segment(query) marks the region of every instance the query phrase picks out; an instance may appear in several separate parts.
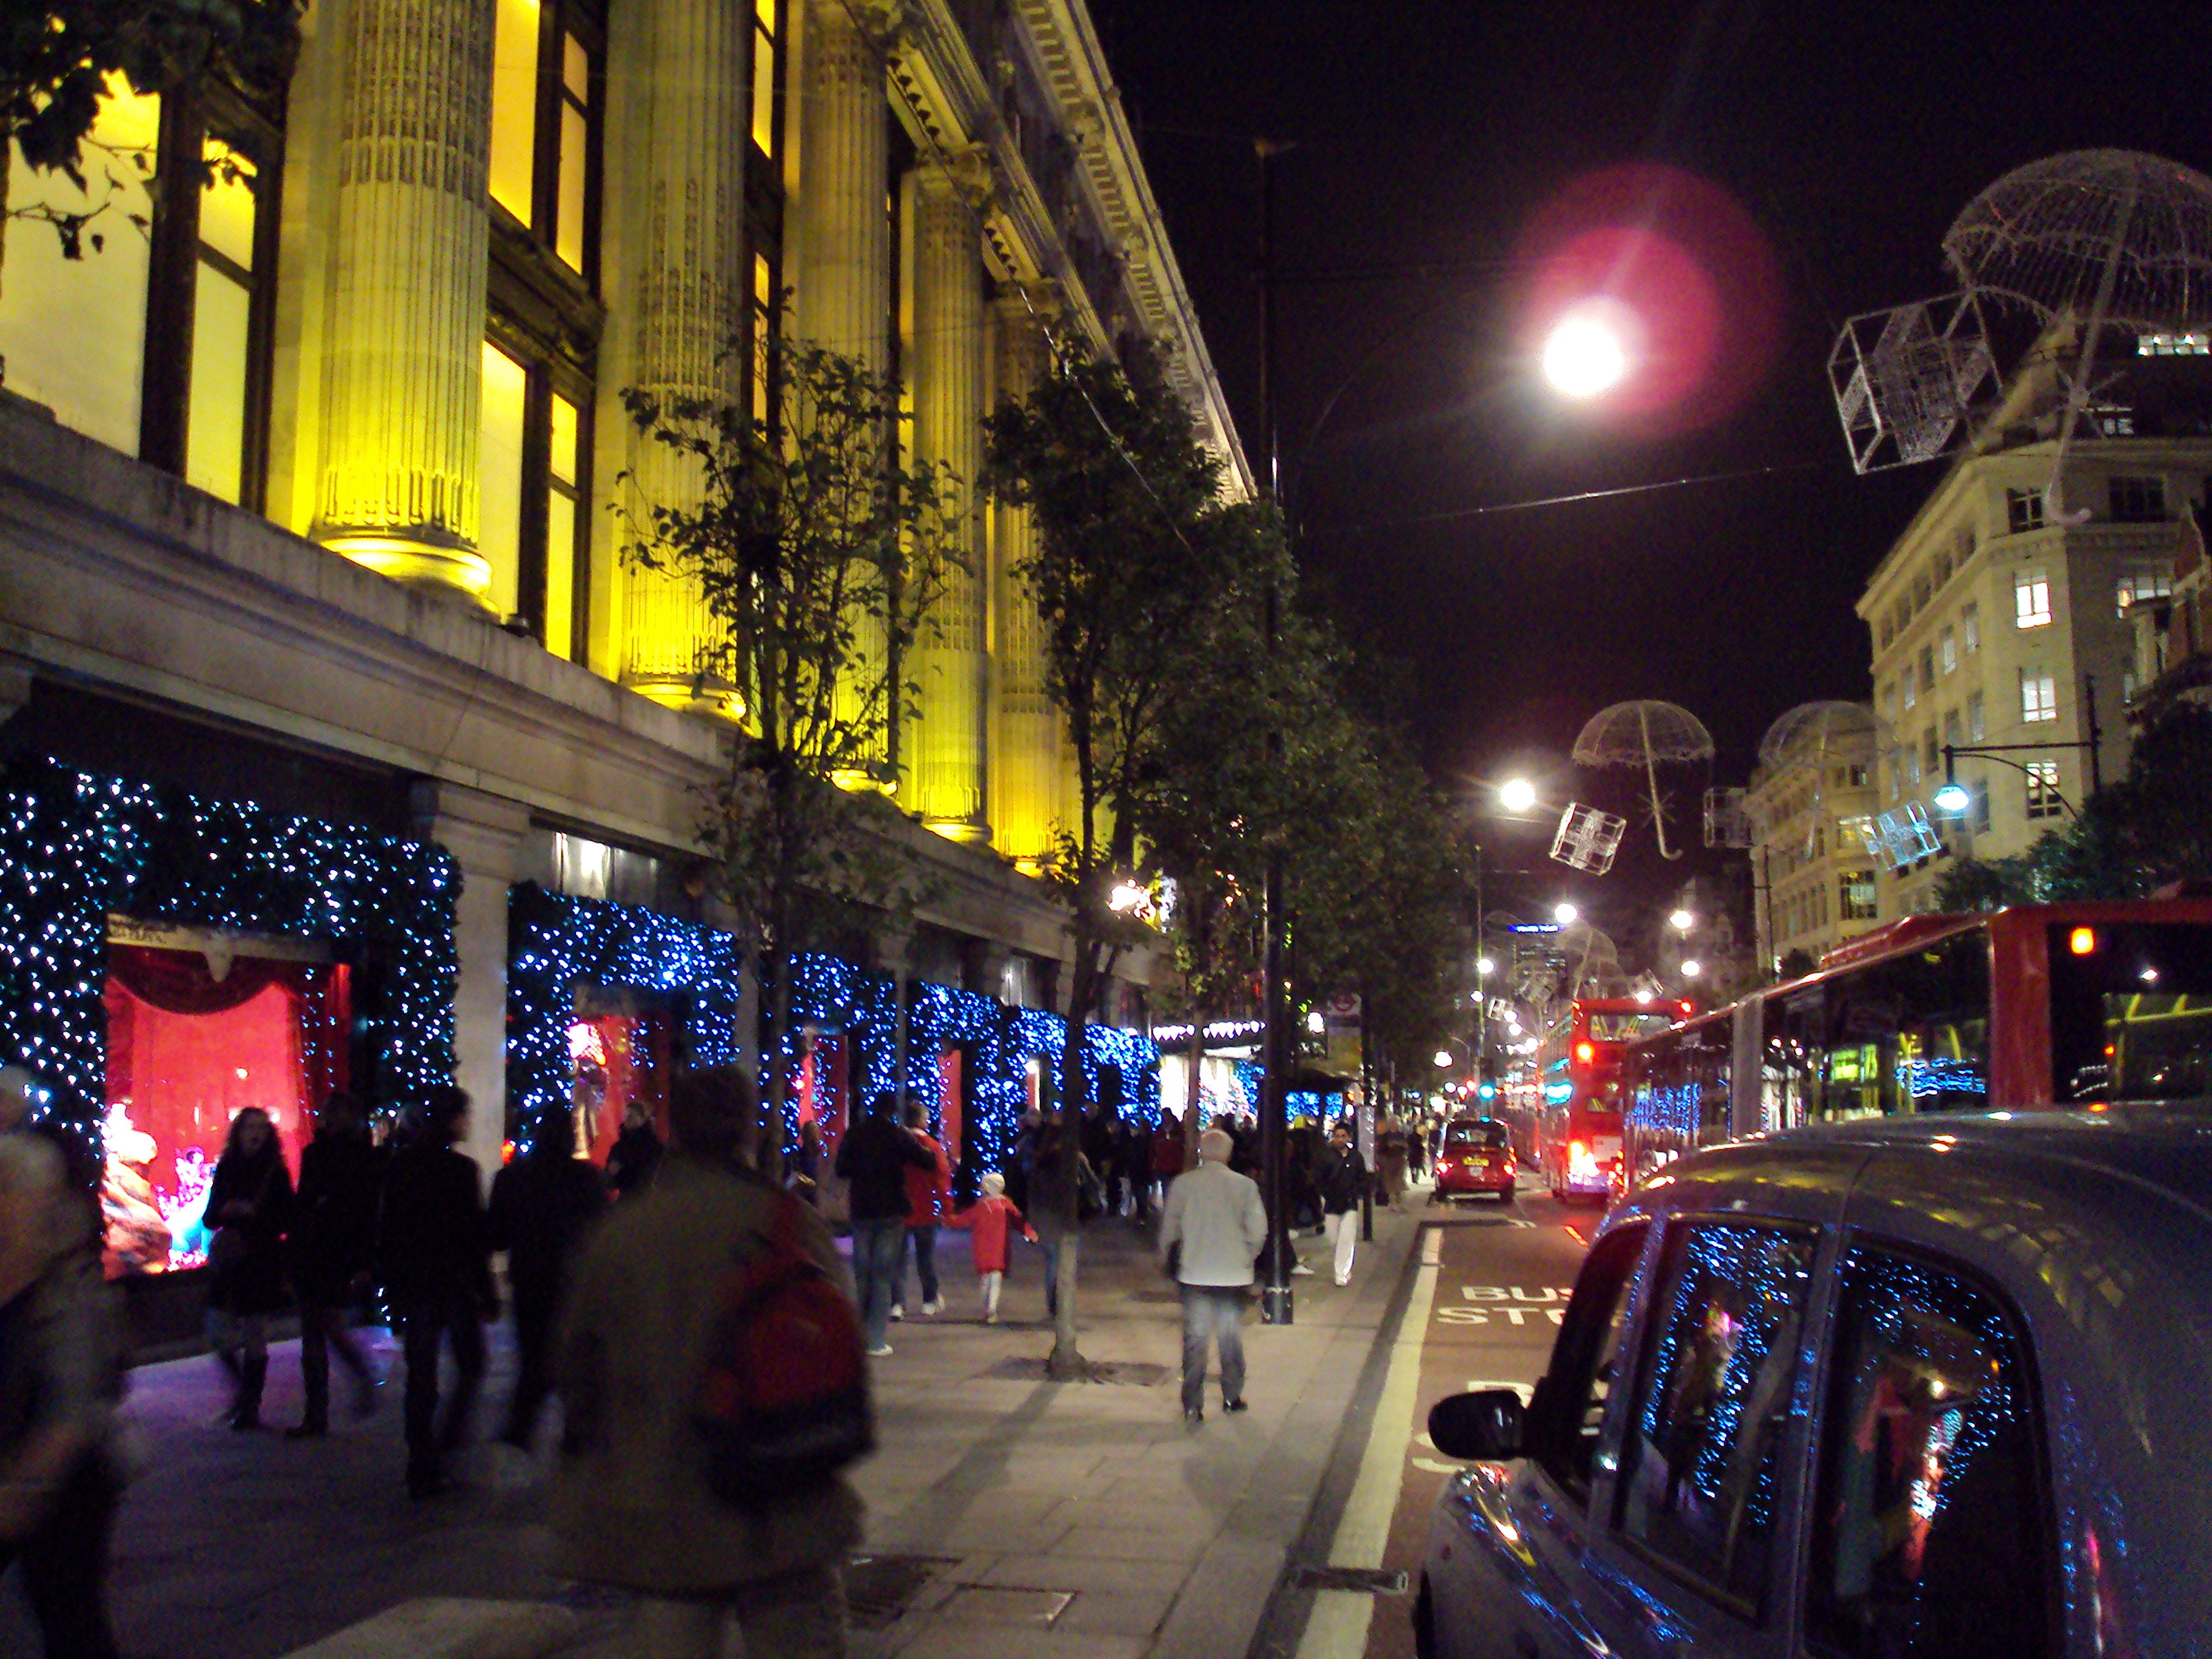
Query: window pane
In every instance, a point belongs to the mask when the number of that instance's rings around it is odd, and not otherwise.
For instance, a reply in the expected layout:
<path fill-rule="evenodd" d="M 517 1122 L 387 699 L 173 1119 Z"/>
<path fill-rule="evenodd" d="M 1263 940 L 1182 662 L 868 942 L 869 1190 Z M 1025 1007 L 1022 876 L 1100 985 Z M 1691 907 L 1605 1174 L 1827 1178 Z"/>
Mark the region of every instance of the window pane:
<path fill-rule="evenodd" d="M 2002 1310 L 1940 1270 L 1866 1249 L 1848 1252 L 1834 1339 L 1835 1388 L 1823 1425 L 1820 1483 L 1806 1610 L 1807 1633 L 1824 1648 L 1856 1659 L 2031 1658 L 2054 1651 L 2033 1413 L 2020 1345 Z"/>
<path fill-rule="evenodd" d="M 573 654 L 575 526 L 576 505 L 573 498 L 556 489 L 547 492 L 547 550 L 544 611 L 544 642 L 548 650 L 567 659 Z"/>
<path fill-rule="evenodd" d="M 775 155 L 773 111 L 775 46 L 770 33 L 757 27 L 752 36 L 754 53 L 751 85 L 751 135 L 753 143 L 766 155 Z"/>
<path fill-rule="evenodd" d="M 488 343 L 483 349 L 482 435 L 479 469 L 481 504 L 479 550 L 489 562 L 491 575 L 486 601 L 501 617 L 513 615 L 518 607 L 522 459 L 527 385 L 525 368 Z"/>
<path fill-rule="evenodd" d="M 249 290 L 203 260 L 197 266 L 185 475 L 187 483 L 234 503 L 240 500 L 242 483 L 250 302 Z"/>
<path fill-rule="evenodd" d="M 1619 1230 L 1603 1238 L 1585 1260 L 1541 1389 L 1545 1415 L 1538 1456 L 1555 1480 L 1577 1501 L 1587 1501 L 1607 1401 L 1620 1377 L 1637 1266 L 1646 1234 L 1639 1225 Z"/>
<path fill-rule="evenodd" d="M 561 106 L 561 132 L 555 252 L 563 262 L 580 272 L 584 269 L 586 238 L 586 173 L 588 136 L 585 113 L 564 100 Z"/>
<path fill-rule="evenodd" d="M 1668 1241 L 1668 1267 L 1654 1309 L 1660 1332 L 1640 1380 L 1624 1458 L 1619 1525 L 1626 1536 L 1742 1604 L 1756 1607 L 1763 1595 L 1784 1431 L 1790 1418 L 1803 1306 L 1808 1290 L 1814 1241 L 1793 1231 L 1741 1225 L 1698 1225 L 1680 1229 Z"/>
<path fill-rule="evenodd" d="M 526 225 L 532 223 L 538 100 L 540 18 L 538 0 L 496 0 L 489 179 L 489 195 Z"/>
<path fill-rule="evenodd" d="M 562 82 L 565 90 L 579 103 L 589 106 L 589 58 L 585 46 L 574 34 L 565 34 L 563 40 Z"/>
<path fill-rule="evenodd" d="M 200 207 L 200 235 L 203 245 L 210 246 L 245 270 L 252 270 L 257 199 L 251 184 L 257 170 L 247 159 L 219 139 L 210 137 L 204 146 L 204 159 L 215 171 L 203 191 Z"/>
<path fill-rule="evenodd" d="M 59 173 L 33 173 L 16 153 L 10 156 L 7 205 L 11 216 L 41 207 L 57 212 L 99 214 L 86 228 L 81 261 L 64 259 L 58 236 L 49 225 L 15 216 L 7 227 L 4 275 L 0 273 L 0 356 L 4 356 L 8 389 L 52 409 L 61 423 L 130 455 L 137 453 L 149 249 L 146 234 L 131 218 L 150 222 L 151 203 L 143 181 L 154 168 L 159 125 L 159 99 L 132 95 L 118 76 L 112 77 L 90 137 L 109 152 L 87 151 L 88 192 L 78 192 Z"/>
<path fill-rule="evenodd" d="M 579 414 L 575 405 L 556 393 L 550 400 L 550 439 L 548 465 L 553 478 L 573 487 L 577 478 Z"/>

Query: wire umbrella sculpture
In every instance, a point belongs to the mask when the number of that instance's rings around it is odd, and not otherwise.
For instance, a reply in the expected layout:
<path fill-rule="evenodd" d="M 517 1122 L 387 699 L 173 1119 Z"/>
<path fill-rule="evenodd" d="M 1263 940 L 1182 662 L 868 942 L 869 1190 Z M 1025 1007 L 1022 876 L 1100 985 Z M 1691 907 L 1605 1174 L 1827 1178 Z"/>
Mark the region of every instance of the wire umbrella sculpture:
<path fill-rule="evenodd" d="M 2060 483 L 2074 430 L 2089 402 L 2100 334 L 2109 325 L 2154 334 L 2187 333 L 2212 325 L 2212 180 L 2188 167 L 2139 152 L 2096 149 L 2049 156 L 2003 175 L 1967 205 L 1943 237 L 1944 258 L 1971 292 L 2027 315 L 2047 327 L 2071 319 L 2080 325 L 2080 361 L 2071 378 L 2046 502 L 2047 515 L 2066 523 L 2084 522 L 2087 513 L 2066 514 Z"/>
<path fill-rule="evenodd" d="M 1682 850 L 1668 848 L 1665 808 L 1657 778 L 1658 766 L 1710 761 L 1716 752 L 1713 739 L 1703 723 L 1691 712 L 1674 703 L 1652 699 L 1617 703 L 1601 710 L 1583 726 L 1571 751 L 1575 763 L 1595 767 L 1639 768 L 1644 771 L 1660 853 L 1668 861 L 1680 858 Z"/>
<path fill-rule="evenodd" d="M 1807 835 L 1808 856 L 1823 821 L 1821 810 L 1832 759 L 1872 763 L 1880 741 L 1879 726 L 1872 708 L 1862 703 L 1834 700 L 1807 702 L 1789 709 L 1770 726 L 1757 748 L 1759 764 L 1771 775 L 1802 763 L 1810 763 L 1814 780 Z"/>

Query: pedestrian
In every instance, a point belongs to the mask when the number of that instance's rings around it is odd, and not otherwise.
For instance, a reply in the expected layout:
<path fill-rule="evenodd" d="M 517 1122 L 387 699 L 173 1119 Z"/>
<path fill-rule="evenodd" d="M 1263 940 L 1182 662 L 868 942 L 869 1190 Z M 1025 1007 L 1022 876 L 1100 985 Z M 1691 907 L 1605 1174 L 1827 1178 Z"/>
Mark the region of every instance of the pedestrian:
<path fill-rule="evenodd" d="M 1158 1197 L 1164 1201 L 1167 1187 L 1182 1172 L 1185 1152 L 1183 1121 L 1175 1114 L 1165 1113 L 1160 1127 L 1152 1138 L 1151 1147 L 1151 1175 L 1158 1189 Z"/>
<path fill-rule="evenodd" d="M 1034 1208 L 1028 1184 L 1033 1164 L 1035 1139 L 1043 1121 L 1039 1109 L 1031 1105 L 1023 1112 L 1004 1171 L 1010 1200 L 1026 1212 Z"/>
<path fill-rule="evenodd" d="M 1393 1210 L 1403 1213 L 1407 1185 L 1407 1136 L 1394 1119 L 1386 1119 L 1379 1128 L 1375 1139 L 1376 1170 L 1384 1195 Z"/>
<path fill-rule="evenodd" d="M 1233 1146 L 1229 1133 L 1215 1128 L 1200 1136 L 1199 1168 L 1178 1176 L 1170 1189 L 1164 1209 L 1159 1246 L 1161 1260 L 1177 1281 L 1184 1309 L 1182 1403 L 1187 1423 L 1203 1421 L 1203 1389 L 1209 1340 L 1218 1348 L 1224 1413 L 1244 1411 L 1245 1364 L 1241 1335 L 1241 1319 L 1257 1255 L 1267 1238 L 1268 1220 L 1256 1182 L 1227 1167 Z"/>
<path fill-rule="evenodd" d="M 121 1477 L 115 1449 L 115 1413 L 122 1395 L 121 1337 L 112 1291 L 104 1279 L 97 1250 L 78 1224 L 76 1200 L 65 1190 L 63 1158 L 41 1136 L 0 1132 L 0 1576 L 20 1561 L 22 1588 L 48 1659 L 114 1659 L 118 1652 L 105 1601 Z"/>
<path fill-rule="evenodd" d="M 1150 1192 L 1152 1137 L 1139 1126 L 1130 1125 L 1121 1139 L 1120 1152 L 1121 1180 L 1129 1195 L 1127 1207 L 1140 1223 L 1148 1218 L 1150 1209 Z"/>
<path fill-rule="evenodd" d="M 1248 1113 L 1237 1121 L 1233 1132 L 1233 1139 L 1230 1166 L 1235 1172 L 1249 1176 L 1259 1170 L 1261 1161 L 1261 1138 L 1255 1118 Z"/>
<path fill-rule="evenodd" d="M 1089 1113 L 1081 1122 L 1079 1139 L 1085 1158 L 1103 1184 L 1101 1197 L 1108 1213 L 1116 1211 L 1115 1184 L 1117 1164 L 1115 1133 L 1118 1121 L 1115 1115 L 1103 1109 Z"/>
<path fill-rule="evenodd" d="M 952 1227 L 972 1231 L 972 1256 L 984 1303 L 984 1324 L 997 1324 L 1000 1297 L 1008 1263 L 1009 1232 L 1017 1229 L 1031 1243 L 1037 1243 L 1036 1232 L 1005 1194 L 1005 1177 L 996 1171 L 981 1176 L 979 1202 L 967 1209 L 947 1215 L 946 1223 Z"/>
<path fill-rule="evenodd" d="M 1323 1206 L 1326 1228 L 1333 1247 L 1334 1282 L 1340 1286 L 1349 1283 L 1359 1230 L 1358 1211 L 1370 1176 L 1353 1140 L 1350 1121 L 1340 1118 L 1334 1127 L 1328 1147 L 1324 1151 L 1316 1176 Z"/>
<path fill-rule="evenodd" d="M 428 1498 L 447 1489 L 448 1460 L 465 1438 L 486 1364 L 483 1324 L 498 1317 L 477 1164 L 453 1146 L 465 1132 L 470 1099 L 457 1085 L 441 1085 L 431 1090 L 416 1134 L 392 1160 L 380 1206 L 377 1252 L 379 1273 L 401 1339 L 406 1374 L 404 1403 L 408 1461 L 406 1480 L 410 1498 Z M 455 1361 L 456 1383 L 440 1421 L 439 1355 L 449 1340 Z"/>
<path fill-rule="evenodd" d="M 351 1331 L 350 1313 L 366 1290 L 373 1253 L 382 1161 L 353 1096 L 335 1091 L 317 1111 L 315 1133 L 301 1153 L 301 1172 L 290 1238 L 292 1273 L 299 1306 L 301 1334 L 300 1363 L 305 1403 L 301 1422 L 286 1433 L 290 1438 L 321 1437 L 328 1431 L 330 1356 L 334 1350 L 354 1380 L 353 1413 L 359 1419 L 374 1413 L 378 1381 L 374 1368 Z"/>
<path fill-rule="evenodd" d="M 909 1167 L 903 1171 L 907 1195 L 906 1236 L 893 1290 L 892 1321 L 904 1319 L 904 1288 L 907 1247 L 910 1247 L 921 1296 L 921 1312 L 933 1318 L 944 1309 L 935 1264 L 938 1219 L 947 1209 L 951 1194 L 950 1166 L 944 1148 L 927 1130 L 927 1115 L 919 1103 L 908 1098 L 902 1109 L 902 1123 L 909 1137 L 930 1154 L 933 1164 L 929 1170 Z"/>
<path fill-rule="evenodd" d="M 849 1182 L 854 1279 L 870 1357 L 886 1357 L 893 1352 L 887 1340 L 888 1323 L 903 1272 L 908 1209 L 906 1170 L 934 1171 L 936 1159 L 888 1115 L 888 1097 L 879 1097 L 867 1113 L 842 1138 L 835 1161 L 835 1174 Z"/>
<path fill-rule="evenodd" d="M 208 1251 L 210 1267 L 207 1321 L 211 1348 L 234 1385 L 228 1421 L 233 1431 L 257 1431 L 268 1366 L 268 1320 L 285 1304 L 284 1240 L 292 1216 L 295 1192 L 272 1121 L 264 1111 L 249 1106 L 234 1117 L 209 1188 L 204 1217 L 213 1235 Z"/>
<path fill-rule="evenodd" d="M 845 1296 L 850 1285 L 828 1229 L 810 1207 L 791 1201 L 746 1165 L 759 1115 L 750 1082 L 726 1067 L 678 1073 L 670 1093 L 671 1146 L 650 1192 L 616 1206 L 575 1258 L 559 1346 L 558 1381 L 572 1435 L 554 1492 L 555 1571 L 567 1577 L 615 1585 L 638 1595 L 636 1651 L 656 1659 L 709 1659 L 722 1652 L 726 1624 L 738 1624 L 746 1654 L 781 1659 L 840 1659 L 847 1653 L 842 1563 L 861 1538 L 862 1503 L 842 1474 L 801 1483 L 758 1505 L 738 1509 L 717 1498 L 708 1482 L 706 1446 L 693 1421 L 727 1281 L 760 1255 L 781 1226 L 796 1228 L 795 1247 Z M 865 1121 L 899 1135 L 887 1118 Z"/>
<path fill-rule="evenodd" d="M 808 1204 L 818 1206 L 820 1200 L 819 1183 L 822 1159 L 822 1146 L 819 1124 L 816 1119 L 809 1118 L 800 1125 L 798 1147 L 792 1160 L 791 1188 Z"/>
<path fill-rule="evenodd" d="M 605 1182 L 617 1200 L 642 1191 L 653 1178 L 665 1149 L 653 1124 L 647 1102 L 633 1096 L 625 1105 L 623 1123 L 605 1162 Z"/>
<path fill-rule="evenodd" d="M 608 1202 L 600 1177 L 588 1161 L 575 1156 L 573 1121 L 567 1104 L 557 1103 L 543 1110 L 533 1127 L 530 1147 L 498 1172 L 493 1182 L 486 1218 L 489 1247 L 507 1255 L 507 1279 L 514 1323 L 518 1370 L 501 1440 L 519 1451 L 529 1452 L 539 1414 L 551 1388 L 551 1358 L 556 1324 L 569 1261 Z"/>

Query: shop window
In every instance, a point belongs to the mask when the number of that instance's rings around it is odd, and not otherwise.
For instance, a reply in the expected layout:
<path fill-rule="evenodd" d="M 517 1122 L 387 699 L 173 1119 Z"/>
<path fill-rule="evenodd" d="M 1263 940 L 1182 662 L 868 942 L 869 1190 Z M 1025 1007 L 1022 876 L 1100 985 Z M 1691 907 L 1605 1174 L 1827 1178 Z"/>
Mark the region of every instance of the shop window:
<path fill-rule="evenodd" d="M 252 100 L 222 84 L 165 100 L 136 94 L 112 76 L 83 153 L 85 191 L 9 156 L 6 276 L 0 287 L 0 347 L 9 389 L 52 408 L 61 422 L 225 500 L 258 509 L 262 505 L 281 143 L 282 94 Z M 74 234 L 82 258 L 67 258 L 55 221 L 88 215 Z"/>
<path fill-rule="evenodd" d="M 526 345 L 487 342 L 483 349 L 479 550 L 490 565 L 491 585 L 486 599 L 501 617 L 516 616 L 554 654 L 574 660 L 581 655 L 585 617 L 579 596 L 587 591 L 590 515 L 585 509 L 588 475 L 588 399 L 552 362 L 530 360 Z"/>
<path fill-rule="evenodd" d="M 599 131 L 604 26 L 599 9 L 580 0 L 496 0 L 490 136 L 489 195 L 513 222 L 587 284 L 596 283 L 600 178 Z"/>
<path fill-rule="evenodd" d="M 236 948 L 209 951 L 110 942 L 104 998 L 106 1016 L 106 1162 L 102 1192 L 109 1270 L 116 1273 L 161 1272 L 204 1262 L 210 1236 L 202 1217 L 206 1193 L 234 1116 L 250 1106 L 269 1113 L 288 1165 L 296 1177 L 299 1152 L 324 1101 L 349 1085 L 352 987 L 347 965 L 300 959 L 304 951 L 263 955 Z"/>
<path fill-rule="evenodd" d="M 580 1008 L 568 1031 L 574 1079 L 571 1100 L 577 1154 L 604 1166 L 633 1106 L 665 1141 L 669 1135 L 667 1110 L 674 1029 L 672 1014 L 665 1009 L 630 1007 L 618 995 L 609 1000 L 611 1008 L 599 1009 L 595 998 L 580 997 Z"/>
<path fill-rule="evenodd" d="M 1798 1360 L 1802 1309 L 1808 1303 L 1815 1243 L 1810 1235 L 1778 1228 L 1703 1224 L 1670 1229 L 1662 1276 L 1652 1306 L 1655 1338 L 1639 1376 L 1623 1453 L 1616 1524 L 1624 1538 L 1741 1610 L 1755 1613 L 1762 1601 Z"/>
<path fill-rule="evenodd" d="M 2060 1649 L 2052 1614 L 2051 1510 L 2039 1463 L 2036 1397 L 2018 1327 L 1992 1299 L 1942 1267 L 1860 1246 L 1846 1252 L 1834 1328 L 1832 1383 L 1820 1430 L 1819 1498 L 1810 1507 L 1813 1534 L 1803 1618 L 1814 1650 L 1856 1659 L 1931 1659 L 1961 1653 L 2001 1653 L 2033 1659 Z"/>

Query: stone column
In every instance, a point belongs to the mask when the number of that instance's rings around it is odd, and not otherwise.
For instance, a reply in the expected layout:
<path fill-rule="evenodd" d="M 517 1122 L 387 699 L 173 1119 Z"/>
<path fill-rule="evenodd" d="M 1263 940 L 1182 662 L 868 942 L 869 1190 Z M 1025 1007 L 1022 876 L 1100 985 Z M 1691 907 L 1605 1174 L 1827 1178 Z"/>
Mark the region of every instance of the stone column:
<path fill-rule="evenodd" d="M 957 841 L 988 842 L 987 798 L 988 583 L 972 487 L 982 461 L 981 421 L 985 410 L 982 276 L 978 216 L 985 175 L 979 157 L 921 167 L 915 176 L 914 337 L 911 354 L 915 460 L 950 471 L 959 530 L 957 553 L 966 568 L 950 570 L 944 594 L 920 629 L 908 678 L 919 690 L 908 741 L 916 792 L 912 804 L 931 828 Z"/>
<path fill-rule="evenodd" d="M 527 807 L 499 796 L 427 779 L 416 785 L 411 802 L 416 834 L 445 848 L 460 866 L 463 884 L 456 904 L 455 936 L 458 966 L 454 1012 L 456 1080 L 472 1099 L 467 1138 L 460 1148 L 475 1159 L 487 1184 L 498 1170 L 506 1134 L 506 979 L 508 952 L 508 897 L 518 850 L 531 820 Z"/>
<path fill-rule="evenodd" d="M 1036 862 L 1051 854 L 1055 822 L 1060 818 L 1060 720 L 1045 690 L 1046 638 L 1036 605 L 1017 571 L 1034 550 L 1034 532 L 1028 512 L 1000 505 L 994 508 L 989 561 L 994 703 L 990 750 L 990 803 L 998 850 L 1019 861 Z M 1025 398 L 1045 372 L 1048 349 L 1037 320 L 1020 294 L 1011 294 L 994 301 L 996 393 L 1000 400 Z"/>
<path fill-rule="evenodd" d="M 477 480 L 488 254 L 487 179 L 493 15 L 484 0 L 356 0 L 349 21 L 344 97 L 337 160 L 335 228 L 317 539 L 381 573 L 482 598 L 490 584 L 489 565 L 476 550 L 479 518 Z"/>

